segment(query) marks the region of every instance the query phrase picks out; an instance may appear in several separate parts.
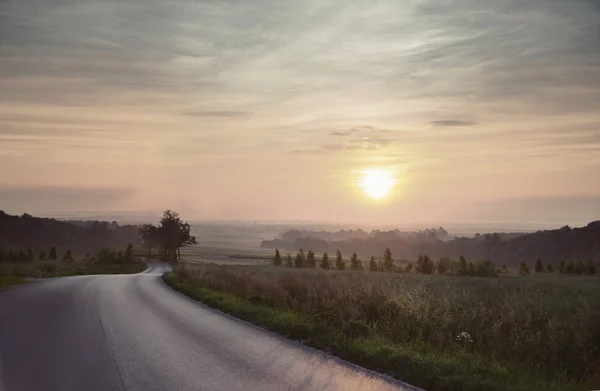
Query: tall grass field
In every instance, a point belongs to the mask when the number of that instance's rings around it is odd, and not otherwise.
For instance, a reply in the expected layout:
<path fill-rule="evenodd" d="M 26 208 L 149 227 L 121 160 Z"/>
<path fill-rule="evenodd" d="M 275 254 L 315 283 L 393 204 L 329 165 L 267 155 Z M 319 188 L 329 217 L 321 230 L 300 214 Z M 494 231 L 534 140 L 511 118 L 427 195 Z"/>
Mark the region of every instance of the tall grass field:
<path fill-rule="evenodd" d="M 163 278 L 168 284 L 196 299 L 269 329 L 337 355 L 352 362 L 390 375 L 429 390 L 585 390 L 600 386 L 600 279 L 596 277 L 534 276 L 491 278 L 343 271 L 331 271 L 255 266 L 194 265 L 177 267 Z"/>

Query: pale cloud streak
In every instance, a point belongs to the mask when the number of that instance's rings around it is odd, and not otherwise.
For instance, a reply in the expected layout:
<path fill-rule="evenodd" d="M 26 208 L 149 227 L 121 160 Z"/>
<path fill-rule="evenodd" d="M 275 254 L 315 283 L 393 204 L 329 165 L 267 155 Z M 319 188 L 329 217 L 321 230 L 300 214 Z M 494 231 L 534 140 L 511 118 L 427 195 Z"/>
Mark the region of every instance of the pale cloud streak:
<path fill-rule="evenodd" d="M 441 182 L 457 180 L 445 193 L 458 199 L 461 189 L 469 189 L 469 197 L 486 201 L 493 192 L 480 185 L 500 187 L 502 197 L 537 196 L 597 196 L 600 190 L 585 173 L 600 169 L 600 120 L 597 115 L 600 98 L 600 37 L 597 32 L 600 9 L 594 0 L 517 0 L 393 1 L 251 1 L 93 1 L 57 0 L 50 5 L 38 0 L 0 2 L 0 185 L 31 186 L 54 183 L 65 186 L 131 187 L 131 207 L 187 207 L 201 218 L 316 218 L 333 220 L 367 206 L 343 184 L 353 180 L 352 173 L 369 165 L 400 166 L 408 184 L 396 202 L 409 204 L 437 190 Z M 331 185 L 330 195 L 346 199 L 343 203 L 314 195 L 310 189 L 292 190 L 292 179 Z M 280 200 L 265 199 L 260 184 L 269 185 L 268 175 L 285 179 Z M 244 216 L 213 215 L 214 210 L 244 210 Z M 186 194 L 173 195 L 168 189 L 185 184 Z M 400 210 L 383 214 L 392 221 L 403 216 Z M 357 213 L 356 220 L 369 221 L 370 210 Z M 411 206 L 409 219 L 418 220 L 418 207 Z M 582 178 L 582 186 L 573 186 L 572 177 Z M 245 185 L 245 201 L 235 191 Z M 533 191 L 522 189 L 540 182 Z"/>

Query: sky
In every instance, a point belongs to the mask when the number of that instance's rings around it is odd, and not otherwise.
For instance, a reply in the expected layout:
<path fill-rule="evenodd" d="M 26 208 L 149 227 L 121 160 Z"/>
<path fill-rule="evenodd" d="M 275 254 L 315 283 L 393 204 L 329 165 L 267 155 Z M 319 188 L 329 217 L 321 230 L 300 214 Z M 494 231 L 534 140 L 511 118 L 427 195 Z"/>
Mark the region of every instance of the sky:
<path fill-rule="evenodd" d="M 194 0 L 53 0 L 0 0 L 0 210 L 46 215 L 86 213 L 152 213 L 170 208 L 187 218 L 199 220 L 297 220 L 379 224 L 439 222 L 512 222 L 580 225 L 600 218 L 600 2 L 596 0 L 356 0 L 210 1 Z M 391 181 L 384 197 L 373 200 L 362 186 L 365 174 L 380 172 Z"/>

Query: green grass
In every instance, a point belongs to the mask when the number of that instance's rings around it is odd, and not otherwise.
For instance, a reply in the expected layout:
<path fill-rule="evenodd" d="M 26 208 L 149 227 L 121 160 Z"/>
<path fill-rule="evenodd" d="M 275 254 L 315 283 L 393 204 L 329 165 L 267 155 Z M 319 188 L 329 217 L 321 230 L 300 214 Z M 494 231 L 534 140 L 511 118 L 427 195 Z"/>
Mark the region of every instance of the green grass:
<path fill-rule="evenodd" d="M 27 282 L 24 278 L 20 277 L 8 276 L 0 276 L 0 288 L 2 288 L 14 285 L 22 284 Z"/>
<path fill-rule="evenodd" d="M 599 379 L 593 379 L 600 366 L 600 279 L 580 277 L 469 278 L 362 272 L 345 272 L 267 267 L 201 265 L 179 268 L 163 277 L 169 285 L 191 297 L 263 327 L 317 348 L 325 350 L 362 366 L 385 373 L 429 390 L 581 390 L 597 387 Z M 457 338 L 461 332 L 469 332 L 472 343 Z"/>

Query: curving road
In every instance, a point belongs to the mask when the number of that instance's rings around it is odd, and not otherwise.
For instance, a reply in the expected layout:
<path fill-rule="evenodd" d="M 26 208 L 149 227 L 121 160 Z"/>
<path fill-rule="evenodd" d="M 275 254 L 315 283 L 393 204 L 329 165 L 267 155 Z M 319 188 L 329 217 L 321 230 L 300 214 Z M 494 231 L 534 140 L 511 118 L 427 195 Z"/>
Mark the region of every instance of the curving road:
<path fill-rule="evenodd" d="M 221 390 L 225 391 L 278 390 L 416 390 L 411 387 L 370 372 L 248 324 L 196 302 L 172 290 L 163 283 L 160 276 L 169 266 L 153 261 L 145 272 L 134 275 L 79 276 L 37 281 L 0 291 L 0 391 L 100 391 L 121 390 L 140 391 L 163 390 Z"/>

